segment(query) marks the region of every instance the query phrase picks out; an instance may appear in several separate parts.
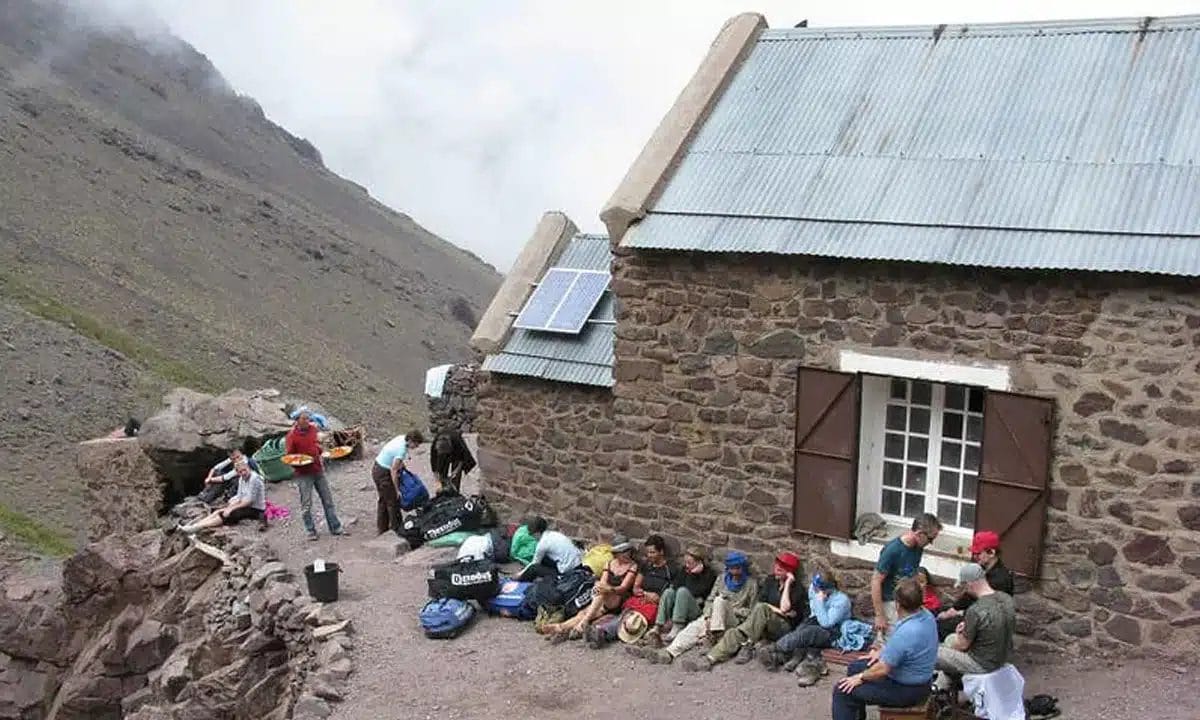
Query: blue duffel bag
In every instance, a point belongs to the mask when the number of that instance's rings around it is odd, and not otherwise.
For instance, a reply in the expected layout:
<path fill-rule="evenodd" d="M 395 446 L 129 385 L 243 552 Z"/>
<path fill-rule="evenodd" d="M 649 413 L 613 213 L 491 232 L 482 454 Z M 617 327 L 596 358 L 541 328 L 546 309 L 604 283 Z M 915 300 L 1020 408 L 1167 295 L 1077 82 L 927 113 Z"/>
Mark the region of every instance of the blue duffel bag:
<path fill-rule="evenodd" d="M 476 607 L 469 602 L 452 598 L 439 598 L 427 602 L 419 613 L 419 622 L 426 636 L 435 639 L 446 639 L 456 637 L 467 629 L 476 616 Z"/>
<path fill-rule="evenodd" d="M 501 578 L 499 593 L 486 601 L 486 609 L 489 614 L 497 616 L 513 618 L 521 620 L 533 620 L 534 616 L 523 610 L 525 595 L 533 583 L 522 582 L 508 578 Z"/>

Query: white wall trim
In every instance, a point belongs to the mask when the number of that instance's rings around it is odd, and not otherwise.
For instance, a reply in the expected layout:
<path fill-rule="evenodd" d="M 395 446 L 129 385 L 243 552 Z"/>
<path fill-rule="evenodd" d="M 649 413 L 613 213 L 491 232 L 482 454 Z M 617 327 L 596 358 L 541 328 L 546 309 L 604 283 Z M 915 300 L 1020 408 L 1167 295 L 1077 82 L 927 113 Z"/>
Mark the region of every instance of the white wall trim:
<path fill-rule="evenodd" d="M 839 354 L 839 369 L 844 372 L 853 372 L 931 381 L 941 383 L 953 383 L 976 386 L 998 391 L 1009 391 L 1011 387 L 1011 373 L 1007 365 L 965 364 L 912 359 L 864 353 L 850 350 L 842 350 Z"/>
<path fill-rule="evenodd" d="M 836 540 L 830 540 L 830 552 L 837 556 L 853 558 L 873 563 L 877 562 L 879 555 L 883 548 L 883 543 L 875 542 L 860 544 L 856 541 L 847 542 Z M 959 560 L 947 555 L 931 552 L 927 549 L 923 555 L 922 566 L 927 568 L 931 574 L 939 577 L 957 579 L 961 567 L 969 562 L 969 559 Z"/>

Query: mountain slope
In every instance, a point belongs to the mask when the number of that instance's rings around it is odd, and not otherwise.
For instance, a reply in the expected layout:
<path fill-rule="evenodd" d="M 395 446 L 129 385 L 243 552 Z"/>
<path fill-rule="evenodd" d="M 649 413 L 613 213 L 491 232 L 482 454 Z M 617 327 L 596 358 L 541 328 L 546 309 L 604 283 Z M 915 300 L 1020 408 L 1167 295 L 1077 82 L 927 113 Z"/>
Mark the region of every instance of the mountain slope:
<path fill-rule="evenodd" d="M 58 4 L 25 0 L 0 0 L 0 303 L 58 324 L 114 351 L 140 378 L 102 396 L 108 426 L 119 424 L 127 413 L 145 409 L 160 388 L 179 383 L 212 390 L 235 386 L 273 386 L 321 404 L 348 420 L 366 419 L 383 434 L 420 418 L 423 370 L 432 365 L 465 358 L 473 319 L 495 291 L 500 279 L 494 269 L 374 200 L 360 187 L 326 170 L 316 148 L 268 120 L 254 101 L 236 95 L 203 55 L 172 37 L 144 39 L 128 31 L 97 28 Z M 46 403 L 29 419 L 11 399 L 0 398 L 0 424 L 32 423 L 60 430 L 48 439 L 31 430 L 16 449 L 19 459 L 106 429 L 73 421 L 68 408 Z M 6 327 L 9 357 L 31 352 L 33 338 L 21 338 L 23 322 Z M 83 383 L 73 403 L 91 405 L 91 383 Z M 95 380 L 111 375 L 112 369 L 99 364 L 90 370 Z"/>

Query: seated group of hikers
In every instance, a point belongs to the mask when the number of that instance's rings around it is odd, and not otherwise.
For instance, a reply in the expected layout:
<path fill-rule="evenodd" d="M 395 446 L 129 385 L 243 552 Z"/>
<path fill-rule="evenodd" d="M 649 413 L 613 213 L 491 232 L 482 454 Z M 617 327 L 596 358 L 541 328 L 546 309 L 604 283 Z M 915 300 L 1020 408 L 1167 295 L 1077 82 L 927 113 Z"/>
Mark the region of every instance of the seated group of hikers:
<path fill-rule="evenodd" d="M 935 673 L 939 687 L 949 687 L 964 675 L 986 675 L 1009 665 L 1015 622 L 1011 575 L 999 560 L 999 538 L 994 532 L 978 531 L 972 544 L 972 562 L 964 565 L 959 576 L 960 595 L 945 609 L 926 572 L 918 573 L 923 550 L 942 529 L 936 517 L 924 514 L 913 522 L 912 529 L 891 540 L 882 551 L 871 580 L 875 617 L 870 624 L 852 617 L 852 603 L 830 568 L 820 568 L 806 579 L 799 554 L 786 550 L 775 555 L 769 574 L 758 576 L 745 553 L 729 551 L 718 571 L 703 547 L 687 547 L 678 563 L 669 561 L 665 539 L 651 534 L 638 549 L 621 535 L 611 539 L 611 558 L 599 570 L 588 606 L 569 619 L 539 624 L 538 631 L 553 643 L 580 639 L 596 650 L 619 638 L 627 644 L 627 652 L 656 664 L 670 664 L 701 644 L 704 649 L 680 660 L 685 671 L 706 671 L 723 662 L 747 663 L 757 658 L 767 669 L 796 671 L 800 687 L 812 686 L 829 673 L 821 653 L 829 647 L 848 651 L 871 649 L 867 655 L 849 665 L 847 676 L 833 685 L 833 720 L 859 720 L 868 705 L 907 707 L 924 702 L 932 691 Z M 523 528 L 538 544 L 520 579 L 571 572 L 584 562 L 584 552 L 567 536 L 549 528 L 544 518 L 534 517 Z M 992 697 L 993 702 L 1014 700 Z"/>

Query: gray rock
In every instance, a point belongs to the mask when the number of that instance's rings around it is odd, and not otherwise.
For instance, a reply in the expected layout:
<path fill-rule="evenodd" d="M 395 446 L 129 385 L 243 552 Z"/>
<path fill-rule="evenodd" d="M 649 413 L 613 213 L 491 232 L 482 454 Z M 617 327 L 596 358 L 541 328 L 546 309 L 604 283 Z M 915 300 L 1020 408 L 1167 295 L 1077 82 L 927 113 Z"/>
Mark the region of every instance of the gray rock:
<path fill-rule="evenodd" d="M 363 543 L 364 548 L 371 558 L 383 562 L 389 562 L 408 552 L 410 548 L 406 540 L 390 532 Z"/>
<path fill-rule="evenodd" d="M 323 720 L 329 716 L 332 712 L 327 702 L 311 694 L 305 694 L 298 698 L 294 707 L 292 716 L 293 720 Z"/>
<path fill-rule="evenodd" d="M 319 644 L 315 655 L 316 663 L 320 666 L 324 666 L 331 665 L 340 660 L 348 658 L 348 653 L 341 643 L 335 637 Z"/>
<path fill-rule="evenodd" d="M 290 574 L 283 563 L 276 561 L 272 561 L 264 564 L 256 570 L 250 578 L 248 586 L 252 589 L 261 588 L 268 578 L 275 577 L 287 578 Z"/>
<path fill-rule="evenodd" d="M 339 702 L 343 700 L 344 696 L 339 683 L 336 679 L 326 673 L 323 672 L 311 677 L 308 682 L 309 691 L 317 697 L 328 701 Z"/>

